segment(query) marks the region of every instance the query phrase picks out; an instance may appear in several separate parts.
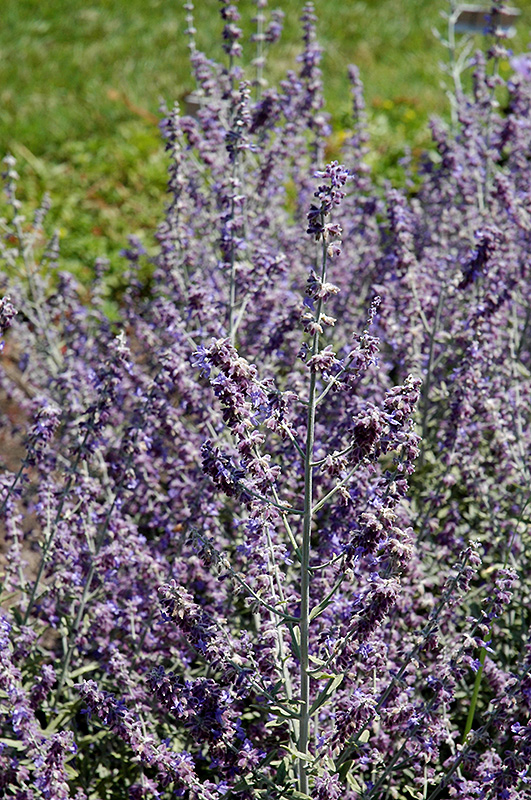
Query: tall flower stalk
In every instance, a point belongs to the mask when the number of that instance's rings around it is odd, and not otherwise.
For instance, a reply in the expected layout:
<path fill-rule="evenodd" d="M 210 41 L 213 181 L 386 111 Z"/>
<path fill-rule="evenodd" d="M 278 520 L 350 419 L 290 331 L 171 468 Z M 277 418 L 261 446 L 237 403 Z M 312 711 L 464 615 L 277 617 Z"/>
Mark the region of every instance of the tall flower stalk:
<path fill-rule="evenodd" d="M 360 75 L 351 67 L 354 129 L 338 162 L 322 166 L 328 138 L 313 7 L 303 9 L 301 58 L 278 86 L 249 91 L 265 51 L 278 37 L 282 19 L 257 0 L 259 59 L 247 81 L 237 5 L 222 0 L 223 42 L 229 65 L 217 64 L 195 45 L 191 3 L 187 3 L 192 69 L 201 103 L 195 117 L 171 110 L 161 125 L 170 159 L 169 201 L 153 260 L 130 238 L 127 288 L 111 323 L 105 313 L 105 263 L 97 261 L 89 299 L 59 267 L 58 241 L 44 237 L 46 204 L 27 219 L 18 200 L 14 159 L 6 160 L 7 219 L 0 219 L 0 290 L 0 459 L 1 573 L 0 641 L 0 795 L 21 800 L 169 799 L 202 800 L 379 800 L 384 797 L 525 798 L 531 761 L 529 652 L 529 462 L 531 451 L 530 226 L 531 75 L 527 56 L 514 61 L 503 115 L 495 106 L 491 69 L 500 51 L 475 58 L 475 94 L 467 96 L 467 79 L 456 83 L 454 131 L 434 120 L 432 130 L 437 156 L 422 162 L 410 188 L 381 190 L 370 174 Z"/>
<path fill-rule="evenodd" d="M 317 407 L 317 374 L 316 363 L 320 350 L 320 336 L 323 332 L 323 307 L 326 297 L 335 292 L 337 288 L 327 282 L 327 262 L 329 254 L 339 254 L 339 237 L 341 230 L 337 224 L 333 225 L 326 221 L 333 207 L 338 205 L 344 196 L 343 188 L 349 176 L 348 171 L 334 162 L 323 172 L 317 172 L 316 177 L 330 180 L 330 185 L 321 185 L 315 195 L 320 201 L 319 206 L 313 205 L 308 215 L 308 233 L 314 236 L 315 240 L 322 243 L 320 275 L 317 279 L 315 275 L 310 276 L 311 297 L 315 305 L 313 319 L 306 318 L 307 326 L 311 334 L 311 361 L 307 407 L 307 424 L 304 465 L 304 510 L 301 555 L 300 590 L 300 723 L 298 749 L 301 754 L 299 761 L 299 790 L 308 795 L 308 782 L 307 767 L 311 700 L 310 693 L 309 631 L 310 621 L 310 555 L 314 497 L 313 490 L 315 422 Z"/>

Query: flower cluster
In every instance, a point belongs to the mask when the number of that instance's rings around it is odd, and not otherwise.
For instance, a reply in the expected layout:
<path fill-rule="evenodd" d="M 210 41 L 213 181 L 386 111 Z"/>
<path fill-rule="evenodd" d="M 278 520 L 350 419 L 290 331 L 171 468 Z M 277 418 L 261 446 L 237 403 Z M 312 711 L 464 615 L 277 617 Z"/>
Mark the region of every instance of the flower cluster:
<path fill-rule="evenodd" d="M 5 160 L 6 211 L 0 222 L 0 336 L 0 509 L 0 795 L 17 800 L 129 798 L 378 800 L 390 797 L 522 800 L 529 795 L 531 746 L 529 485 L 531 481 L 531 224 L 531 90 L 528 55 L 512 57 L 513 72 L 502 82 L 498 62 L 507 57 L 494 24 L 488 52 L 473 56 L 471 75 L 456 82 L 453 128 L 432 122 L 434 152 L 415 167 L 415 181 L 402 189 L 377 185 L 367 163 L 367 120 L 358 70 L 351 67 L 352 125 L 339 160 L 324 164 L 328 138 L 313 7 L 303 10 L 300 64 L 275 88 L 265 84 L 266 57 L 279 36 L 283 16 L 258 0 L 252 76 L 239 61 L 246 47 L 237 4 L 221 0 L 223 64 L 201 54 L 194 39 L 193 3 L 186 3 L 191 64 L 200 104 L 194 117 L 167 109 L 161 127 L 170 159 L 168 207 L 157 233 L 158 253 L 151 259 L 133 237 L 125 250 L 127 285 L 112 321 L 106 315 L 106 263 L 97 261 L 89 298 L 61 268 L 57 237 L 45 235 L 48 200 L 28 219 L 18 199 L 14 158 Z"/>

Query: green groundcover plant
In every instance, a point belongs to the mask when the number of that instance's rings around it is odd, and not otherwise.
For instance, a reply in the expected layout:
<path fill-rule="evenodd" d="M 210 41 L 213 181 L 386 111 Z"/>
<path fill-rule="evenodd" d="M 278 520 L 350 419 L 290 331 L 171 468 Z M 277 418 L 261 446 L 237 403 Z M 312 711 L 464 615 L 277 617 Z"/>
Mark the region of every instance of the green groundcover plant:
<path fill-rule="evenodd" d="M 248 76 L 242 68 L 238 6 L 221 0 L 225 64 L 214 63 L 195 46 L 192 4 L 188 2 L 190 58 L 197 86 L 195 115 L 167 108 L 161 127 L 170 160 L 168 207 L 158 231 L 158 255 L 150 260 L 133 237 L 124 252 L 129 267 L 116 321 L 105 315 L 106 262 L 96 261 L 89 303 L 70 274 L 61 271 L 57 237 L 45 234 L 47 201 L 29 217 L 18 202 L 16 161 L 6 156 L 4 176 L 9 213 L 1 223 L 2 234 L 0 500 L 4 528 L 0 617 L 0 796 L 17 800 L 117 800 L 123 798 L 247 798 L 524 800 L 531 794 L 531 688 L 529 499 L 531 431 L 531 55 L 509 55 L 499 26 L 500 2 L 486 15 L 486 51 L 464 55 L 448 42 L 454 62 L 453 126 L 430 125 L 437 155 L 407 169 L 406 188 L 376 188 L 368 168 L 364 101 L 357 69 L 349 68 L 353 123 L 339 162 L 324 163 L 327 133 L 312 5 L 302 15 L 303 46 L 297 65 L 276 88 L 264 83 L 267 47 L 281 35 L 282 17 L 256 0 L 256 60 Z M 497 65 L 509 57 L 513 72 L 502 81 Z"/>

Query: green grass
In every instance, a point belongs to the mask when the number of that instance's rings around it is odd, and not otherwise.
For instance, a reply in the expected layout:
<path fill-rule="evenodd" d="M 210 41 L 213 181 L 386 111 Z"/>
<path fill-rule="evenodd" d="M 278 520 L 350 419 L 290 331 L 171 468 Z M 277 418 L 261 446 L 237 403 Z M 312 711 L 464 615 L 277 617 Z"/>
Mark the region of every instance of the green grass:
<path fill-rule="evenodd" d="M 193 87 L 188 67 L 183 4 L 164 0 L 4 0 L 0 36 L 0 153 L 11 151 L 18 158 L 23 197 L 34 204 L 46 189 L 52 196 L 51 222 L 61 230 L 63 266 L 87 281 L 95 256 L 108 256 L 115 272 L 120 272 L 120 252 L 128 234 L 138 235 L 149 248 L 165 202 L 166 161 L 156 125 L 160 101 L 182 100 Z M 444 25 L 439 13 L 447 4 L 433 0 L 316 0 L 319 37 L 324 50 L 324 77 L 328 110 L 332 115 L 335 133 L 331 143 L 332 150 L 348 120 L 349 102 L 346 68 L 350 62 L 359 65 L 366 88 L 372 144 L 371 161 L 378 172 L 389 174 L 406 144 L 417 154 L 430 143 L 425 123 L 432 113 L 448 113 L 438 63 L 446 57 L 431 31 Z M 282 77 L 286 69 L 294 66 L 300 47 L 299 16 L 304 0 L 271 0 L 270 5 L 286 11 L 285 34 L 270 53 L 270 82 Z M 219 33 L 221 29 L 217 0 L 196 0 L 197 44 L 213 57 L 222 58 Z M 511 44 L 517 52 L 525 48 L 531 23 L 531 0 L 519 0 L 522 15 L 518 35 Z M 242 0 L 240 8 L 247 33 L 254 8 L 250 0 Z M 253 46 L 246 47 L 247 61 L 253 57 Z"/>

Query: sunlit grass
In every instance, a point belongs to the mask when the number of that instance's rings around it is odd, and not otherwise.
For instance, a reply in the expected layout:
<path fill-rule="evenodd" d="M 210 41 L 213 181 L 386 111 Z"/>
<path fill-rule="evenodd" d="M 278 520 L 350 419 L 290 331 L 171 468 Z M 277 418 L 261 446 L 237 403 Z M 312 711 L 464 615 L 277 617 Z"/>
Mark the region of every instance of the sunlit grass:
<path fill-rule="evenodd" d="M 53 197 L 52 219 L 62 234 L 63 266 L 87 280 L 95 256 L 108 256 L 115 271 L 120 269 L 120 251 L 128 234 L 138 235 L 149 245 L 164 203 L 166 162 L 157 127 L 160 103 L 184 99 L 193 86 L 189 71 L 182 4 L 156 0 L 70 0 L 4 0 L 0 42 L 0 150 L 14 152 L 23 175 L 22 186 L 25 198 L 35 202 L 46 188 Z M 444 28 L 440 13 L 446 3 L 433 0 L 316 0 L 319 39 L 324 49 L 323 68 L 327 109 L 333 117 L 332 152 L 349 120 L 350 103 L 346 71 L 348 63 L 358 64 L 365 85 L 371 138 L 371 167 L 390 178 L 407 144 L 417 157 L 429 144 L 426 122 L 431 113 L 448 113 L 438 62 L 446 55 L 433 36 L 432 27 Z M 271 52 L 268 72 L 271 83 L 280 78 L 293 65 L 300 48 L 299 17 L 304 0 L 281 0 L 270 5 L 286 11 L 285 34 Z M 212 57 L 223 59 L 219 36 L 221 28 L 216 0 L 197 0 L 196 7 L 198 45 Z M 523 13 L 514 49 L 524 49 L 531 19 L 531 0 L 518 3 Z M 240 8 L 246 33 L 251 33 L 254 8 L 251 0 L 242 0 Z M 246 60 L 253 58 L 254 45 L 246 44 Z"/>

